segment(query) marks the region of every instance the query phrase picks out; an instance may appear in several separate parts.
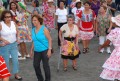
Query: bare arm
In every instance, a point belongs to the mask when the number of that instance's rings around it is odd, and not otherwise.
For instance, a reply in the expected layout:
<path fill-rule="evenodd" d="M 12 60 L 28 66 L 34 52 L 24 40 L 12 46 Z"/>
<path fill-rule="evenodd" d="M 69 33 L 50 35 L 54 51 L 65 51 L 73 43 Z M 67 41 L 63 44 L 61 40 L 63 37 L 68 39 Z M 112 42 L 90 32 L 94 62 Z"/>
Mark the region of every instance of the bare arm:
<path fill-rule="evenodd" d="M 44 31 L 46 37 L 47 37 L 49 44 L 49 48 L 51 51 L 52 47 L 52 39 L 49 31 L 47 31 L 49 30 L 45 28 Z"/>
<path fill-rule="evenodd" d="M 93 31 L 97 30 L 96 29 L 96 20 L 93 20 Z"/>
<path fill-rule="evenodd" d="M 8 44 L 9 44 L 9 42 L 1 37 L 1 34 L 0 36 L 0 41 L 2 41 L 2 44 L 1 42 L 0 46 L 4 46 Z M 2 29 L 2 25 L 0 23 L 0 32 Z"/>
<path fill-rule="evenodd" d="M 101 49 L 106 47 L 109 46 L 109 45 L 111 41 L 107 39 L 104 44 L 100 47 Z"/>
<path fill-rule="evenodd" d="M 58 19 L 58 15 L 55 15 L 55 21 L 56 29 L 58 29 L 57 21 Z"/>
<path fill-rule="evenodd" d="M 33 42 L 32 41 L 32 45 L 30 50 L 33 52 L 34 46 Z"/>
<path fill-rule="evenodd" d="M 4 40 L 1 36 L 0 34 L 0 41 L 4 41 Z M 0 23 L 0 32 L 2 29 L 2 25 Z"/>
<path fill-rule="evenodd" d="M 0 23 L 0 32 L 2 29 L 2 27 Z M 0 36 L 0 41 L 2 41 L 1 34 Z"/>
<path fill-rule="evenodd" d="M 116 9 L 111 7 L 107 7 L 113 11 L 116 11 Z"/>
<path fill-rule="evenodd" d="M 97 16 L 96 23 L 95 22 L 96 26 L 96 32 L 98 35 L 98 25 L 99 21 Z"/>
<path fill-rule="evenodd" d="M 109 16 L 110 22 L 110 26 L 108 32 L 110 32 L 113 26 L 113 24 L 111 20 L 111 15 Z"/>
<path fill-rule="evenodd" d="M 32 41 L 32 45 L 30 51 L 30 56 L 32 59 L 33 55 L 34 45 Z"/>
<path fill-rule="evenodd" d="M 109 46 L 109 45 L 111 41 L 107 39 L 103 45 L 99 47 L 98 51 L 99 50 L 100 52 L 101 49 L 106 47 Z"/>
<path fill-rule="evenodd" d="M 15 23 L 14 22 L 16 29 L 17 32 L 16 36 L 19 37 L 18 34 L 18 25 Z"/>
<path fill-rule="evenodd" d="M 52 43 L 52 39 L 49 31 L 47 31 L 49 30 L 45 28 L 44 31 L 46 37 L 47 37 L 49 44 L 49 46 L 47 54 L 48 58 L 52 57 L 51 56 Z"/>

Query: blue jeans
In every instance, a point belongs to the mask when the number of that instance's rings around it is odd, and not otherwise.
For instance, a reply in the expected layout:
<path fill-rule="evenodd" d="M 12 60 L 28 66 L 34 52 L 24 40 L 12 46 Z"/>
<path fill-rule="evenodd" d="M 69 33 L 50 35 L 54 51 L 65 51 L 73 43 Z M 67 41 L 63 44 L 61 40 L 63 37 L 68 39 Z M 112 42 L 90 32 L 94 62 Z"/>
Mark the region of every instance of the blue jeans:
<path fill-rule="evenodd" d="M 12 66 L 13 64 L 12 73 L 14 74 L 18 73 L 19 69 L 18 55 L 17 52 L 18 52 L 17 43 L 15 42 L 10 44 L 9 44 L 5 46 L 1 46 L 0 49 L 0 55 L 4 57 L 2 58 L 4 58 L 7 65 L 8 70 L 9 68 L 9 57 L 11 54 L 12 60 Z"/>

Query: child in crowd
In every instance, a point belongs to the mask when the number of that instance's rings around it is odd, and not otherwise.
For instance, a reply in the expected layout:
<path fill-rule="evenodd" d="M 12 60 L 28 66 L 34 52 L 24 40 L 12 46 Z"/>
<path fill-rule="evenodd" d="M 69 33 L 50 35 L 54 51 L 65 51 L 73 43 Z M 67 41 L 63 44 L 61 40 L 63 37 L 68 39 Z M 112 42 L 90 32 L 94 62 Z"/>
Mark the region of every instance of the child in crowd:
<path fill-rule="evenodd" d="M 113 22 L 113 26 L 116 27 L 115 29 L 111 30 L 111 32 L 107 35 L 107 39 L 105 43 L 101 46 L 99 47 L 99 51 L 103 48 L 108 46 L 110 43 L 110 42 L 113 43 L 113 44 L 115 48 L 110 56 L 106 61 L 103 66 L 104 69 L 101 74 L 100 77 L 104 79 L 115 81 L 115 80 L 120 81 L 120 27 L 119 29 L 120 25 L 120 21 L 119 18 L 120 20 L 120 15 L 119 15 L 115 17 L 112 17 L 111 20 Z"/>

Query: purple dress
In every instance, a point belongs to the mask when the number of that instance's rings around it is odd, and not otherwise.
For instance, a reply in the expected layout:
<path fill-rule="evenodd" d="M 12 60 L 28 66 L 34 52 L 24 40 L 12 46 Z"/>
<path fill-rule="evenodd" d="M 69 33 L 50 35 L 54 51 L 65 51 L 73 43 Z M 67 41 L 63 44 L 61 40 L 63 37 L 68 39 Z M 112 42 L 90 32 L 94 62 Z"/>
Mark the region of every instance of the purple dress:
<path fill-rule="evenodd" d="M 94 4 L 92 1 L 91 5 L 91 9 L 94 11 L 96 15 L 98 15 L 98 11 L 100 8 L 100 1 L 97 1 L 97 4 Z"/>

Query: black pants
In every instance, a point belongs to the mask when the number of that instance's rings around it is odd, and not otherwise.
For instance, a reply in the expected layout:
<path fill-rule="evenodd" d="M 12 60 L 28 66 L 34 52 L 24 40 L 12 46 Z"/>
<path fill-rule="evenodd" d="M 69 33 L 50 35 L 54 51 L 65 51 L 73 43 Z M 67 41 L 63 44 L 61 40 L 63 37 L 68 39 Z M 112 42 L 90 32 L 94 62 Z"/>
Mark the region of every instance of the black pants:
<path fill-rule="evenodd" d="M 34 50 L 34 59 L 33 64 L 35 71 L 38 81 L 44 81 L 44 79 L 42 75 L 40 66 L 41 60 L 42 60 L 44 72 L 45 72 L 45 81 L 50 81 L 51 77 L 49 63 L 49 58 L 47 56 L 47 51 L 49 50 L 46 50 L 42 52 L 35 52 Z"/>
<path fill-rule="evenodd" d="M 66 22 L 64 23 L 57 23 L 58 25 L 58 46 L 60 46 L 60 42 L 59 35 L 60 28 L 65 24 L 66 24 Z"/>

